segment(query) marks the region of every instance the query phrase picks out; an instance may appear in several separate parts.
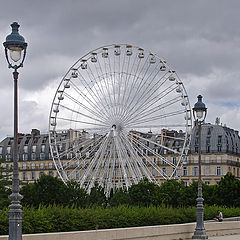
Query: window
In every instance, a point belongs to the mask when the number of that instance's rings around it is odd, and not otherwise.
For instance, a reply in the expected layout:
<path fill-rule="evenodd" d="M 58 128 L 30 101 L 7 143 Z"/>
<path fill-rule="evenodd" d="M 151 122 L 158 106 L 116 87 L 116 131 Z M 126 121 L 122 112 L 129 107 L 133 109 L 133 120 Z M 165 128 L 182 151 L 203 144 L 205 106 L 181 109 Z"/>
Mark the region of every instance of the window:
<path fill-rule="evenodd" d="M 146 164 L 146 159 L 144 157 L 142 160 L 143 164 Z"/>
<path fill-rule="evenodd" d="M 211 135 L 211 128 L 208 128 L 208 133 L 206 134 Z"/>
<path fill-rule="evenodd" d="M 221 156 L 217 156 L 217 163 L 221 163 Z"/>
<path fill-rule="evenodd" d="M 36 160 L 36 153 L 32 153 L 31 156 L 32 160 Z"/>
<path fill-rule="evenodd" d="M 172 168 L 172 176 L 176 176 L 177 174 L 177 170 L 174 168 Z"/>
<path fill-rule="evenodd" d="M 23 148 L 23 152 L 26 153 L 28 152 L 28 146 L 26 144 Z"/>
<path fill-rule="evenodd" d="M 11 160 L 11 155 L 9 154 L 6 155 L 6 160 L 9 161 Z"/>
<path fill-rule="evenodd" d="M 44 163 L 40 163 L 40 168 L 43 169 L 44 169 Z"/>
<path fill-rule="evenodd" d="M 45 152 L 45 145 L 41 145 L 41 152 Z"/>
<path fill-rule="evenodd" d="M 40 160 L 44 160 L 45 158 L 45 153 L 40 153 Z"/>
<path fill-rule="evenodd" d="M 28 180 L 27 175 L 26 171 L 25 173 L 24 171 L 22 174 L 22 180 Z"/>
<path fill-rule="evenodd" d="M 198 153 L 198 146 L 195 146 L 195 152 Z"/>
<path fill-rule="evenodd" d="M 198 163 L 198 157 L 194 157 L 194 163 Z"/>
<path fill-rule="evenodd" d="M 66 174 L 68 179 L 71 179 L 71 176 L 70 171 L 67 171 Z"/>
<path fill-rule="evenodd" d="M 175 166 L 177 162 L 177 158 L 176 157 L 172 157 L 172 161 Z"/>
<path fill-rule="evenodd" d="M 51 162 L 50 161 L 48 165 L 50 169 L 53 168 L 53 163 Z"/>
<path fill-rule="evenodd" d="M 1 155 L 3 151 L 3 147 L 0 147 L 0 153 Z"/>
<path fill-rule="evenodd" d="M 33 145 L 32 148 L 32 152 L 35 153 L 36 151 L 36 145 Z"/>
<path fill-rule="evenodd" d="M 221 144 L 222 142 L 222 136 L 220 136 L 222 135 L 218 136 L 218 144 Z"/>
<path fill-rule="evenodd" d="M 11 147 L 9 145 L 7 148 L 7 154 L 10 154 L 11 152 Z"/>
<path fill-rule="evenodd" d="M 36 178 L 36 173 L 35 172 L 31 172 L 31 180 L 35 180 Z"/>
<path fill-rule="evenodd" d="M 188 171 L 187 167 L 183 167 L 183 176 L 187 176 L 188 175 Z"/>
<path fill-rule="evenodd" d="M 156 164 L 157 164 L 157 159 L 155 158 L 153 158 L 153 163 Z"/>
<path fill-rule="evenodd" d="M 192 171 L 193 171 L 192 175 L 194 176 L 198 176 L 198 167 L 193 167 Z"/>
<path fill-rule="evenodd" d="M 205 176 L 209 176 L 210 174 L 210 166 L 205 166 Z"/>
<path fill-rule="evenodd" d="M 163 176 L 167 176 L 167 169 L 166 168 L 162 168 L 162 170 Z"/>
<path fill-rule="evenodd" d="M 80 171 L 76 171 L 75 176 L 76 179 L 79 179 L 80 177 Z"/>
<path fill-rule="evenodd" d="M 151 168 L 151 173 L 154 177 L 155 176 L 157 175 L 157 172 L 155 168 Z"/>
<path fill-rule="evenodd" d="M 49 176 L 54 176 L 54 175 L 53 171 L 49 171 L 49 175 L 48 173 Z"/>
<path fill-rule="evenodd" d="M 205 157 L 205 163 L 209 163 L 210 158 L 209 157 Z"/>
<path fill-rule="evenodd" d="M 222 174 L 222 168 L 219 166 L 217 166 L 216 169 L 216 174 L 217 176 L 221 176 Z"/>
<path fill-rule="evenodd" d="M 22 157 L 23 157 L 23 161 L 27 161 L 28 159 L 28 154 L 24 153 Z"/>
<path fill-rule="evenodd" d="M 31 166 L 32 169 L 35 169 L 35 163 L 32 163 Z"/>
<path fill-rule="evenodd" d="M 27 169 L 27 167 L 26 163 L 23 163 L 22 168 L 22 169 L 26 170 L 24 169 Z"/>
<path fill-rule="evenodd" d="M 206 181 L 204 182 L 206 185 L 210 185 L 210 181 Z"/>
<path fill-rule="evenodd" d="M 189 182 L 187 181 L 185 182 L 183 182 L 185 187 L 188 187 L 189 186 Z"/>

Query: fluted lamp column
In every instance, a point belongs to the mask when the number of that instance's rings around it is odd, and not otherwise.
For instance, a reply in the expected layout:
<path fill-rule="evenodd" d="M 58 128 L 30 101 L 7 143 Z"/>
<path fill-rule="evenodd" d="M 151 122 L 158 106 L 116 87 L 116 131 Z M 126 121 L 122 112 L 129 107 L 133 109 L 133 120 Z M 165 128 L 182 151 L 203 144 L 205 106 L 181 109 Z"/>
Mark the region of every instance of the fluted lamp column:
<path fill-rule="evenodd" d="M 205 105 L 202 101 L 202 97 L 200 94 L 198 97 L 198 101 L 194 106 L 193 110 L 193 114 L 196 125 L 198 128 L 198 168 L 199 172 L 198 177 L 198 196 L 196 200 L 197 201 L 196 216 L 197 216 L 196 221 L 196 226 L 194 234 L 191 239 L 208 239 L 208 237 L 206 234 L 204 226 L 204 211 L 203 202 L 204 200 L 202 196 L 202 189 L 201 168 L 201 126 L 204 121 L 206 117 L 207 111 L 207 109 Z"/>
<path fill-rule="evenodd" d="M 5 53 L 6 59 L 8 63 L 8 67 L 13 69 L 14 89 L 14 137 L 13 160 L 13 165 L 12 188 L 12 192 L 9 198 L 11 201 L 10 209 L 8 213 L 9 215 L 9 240 L 22 240 L 22 218 L 23 210 L 22 212 L 21 207 L 20 201 L 23 197 L 19 192 L 19 180 L 18 157 L 18 76 L 19 74 L 17 70 L 18 68 L 23 67 L 23 63 L 25 59 L 26 53 L 27 44 L 24 39 L 19 33 L 18 30 L 20 25 L 16 22 L 11 24 L 12 29 L 12 33 L 7 36 L 6 40 L 3 44 L 5 48 Z"/>

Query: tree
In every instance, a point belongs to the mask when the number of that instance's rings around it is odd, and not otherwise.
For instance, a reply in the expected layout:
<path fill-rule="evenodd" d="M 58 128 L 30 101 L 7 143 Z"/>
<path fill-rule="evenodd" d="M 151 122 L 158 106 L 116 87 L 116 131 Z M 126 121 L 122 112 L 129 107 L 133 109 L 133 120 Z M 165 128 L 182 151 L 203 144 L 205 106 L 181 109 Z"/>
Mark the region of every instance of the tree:
<path fill-rule="evenodd" d="M 220 181 L 218 185 L 216 187 L 214 193 L 215 204 L 223 206 L 231 207 L 230 206 L 240 207 L 240 181 L 231 173 L 227 173 Z"/>
<path fill-rule="evenodd" d="M 55 204 L 66 205 L 68 204 L 66 196 L 67 188 L 65 184 L 59 179 L 58 178 L 47 175 L 42 175 L 39 179 L 32 184 L 28 184 L 22 187 L 21 191 L 20 192 L 24 197 L 22 201 L 23 206 L 24 205 L 30 205 L 36 207 L 38 207 L 40 204 L 45 205 L 51 205 Z"/>
<path fill-rule="evenodd" d="M 8 180 L 10 175 L 11 169 L 7 169 L 1 165 L 5 162 L 5 160 L 1 158 L 0 161 L 0 209 L 2 209 L 9 206 L 10 202 L 10 199 L 9 201 L 8 197 L 11 193 L 10 187 L 11 183 L 12 182 Z"/>
<path fill-rule="evenodd" d="M 92 205 L 105 206 L 107 201 L 106 198 L 105 194 L 104 193 L 104 188 L 100 187 L 102 186 L 95 185 L 91 190 L 89 197 L 89 201 L 90 205 Z"/>
<path fill-rule="evenodd" d="M 142 180 L 137 184 L 133 185 L 128 189 L 129 195 L 130 204 L 135 205 L 141 206 L 158 205 L 158 200 L 157 196 L 159 186 L 154 183 L 150 182 L 149 182 L 147 178 L 146 178 Z"/>
<path fill-rule="evenodd" d="M 66 200 L 69 206 L 70 205 L 74 205 L 78 207 L 82 207 L 83 208 L 88 206 L 89 204 L 89 196 L 86 191 L 85 189 L 80 188 L 80 184 L 72 180 L 72 181 L 67 182 L 67 185 L 65 197 L 67 198 Z"/>
<path fill-rule="evenodd" d="M 182 182 L 178 182 L 175 180 L 166 180 L 160 187 L 160 196 L 161 202 L 167 206 L 178 207 L 178 206 L 182 206 L 184 205 L 183 192 L 185 188 Z"/>
<path fill-rule="evenodd" d="M 110 206 L 117 206 L 125 204 L 129 204 L 130 202 L 130 200 L 128 192 L 126 188 L 122 189 L 123 188 L 118 188 L 120 189 L 116 189 L 112 196 L 109 200 Z"/>

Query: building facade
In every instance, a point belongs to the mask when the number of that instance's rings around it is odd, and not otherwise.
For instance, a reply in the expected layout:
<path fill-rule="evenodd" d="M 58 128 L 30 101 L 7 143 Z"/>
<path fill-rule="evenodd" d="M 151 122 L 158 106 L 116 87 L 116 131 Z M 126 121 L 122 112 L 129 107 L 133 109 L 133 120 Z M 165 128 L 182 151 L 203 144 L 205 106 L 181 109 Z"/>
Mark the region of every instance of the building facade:
<path fill-rule="evenodd" d="M 216 124 L 204 124 L 202 127 L 201 144 L 202 160 L 202 179 L 205 184 L 217 184 L 224 175 L 229 172 L 233 173 L 238 178 L 240 178 L 240 138 L 238 132 L 228 127 Z M 33 182 L 43 174 L 50 175 L 56 177 L 58 174 L 51 156 L 49 145 L 49 138 L 48 134 L 41 134 L 37 129 L 33 129 L 31 134 L 19 134 L 18 140 L 19 148 L 18 152 L 19 166 L 19 176 L 21 181 L 28 182 Z M 175 172 L 173 177 L 183 181 L 185 185 L 189 185 L 194 181 L 198 181 L 198 129 L 194 126 L 191 136 L 190 148 L 187 156 L 184 161 L 182 168 Z M 10 169 L 12 165 L 13 147 L 13 137 L 6 137 L 0 144 L 0 158 L 7 160 L 3 163 L 3 167 Z M 167 145 L 177 149 L 181 149 L 181 142 L 171 142 L 163 143 L 162 136 L 167 134 L 170 136 L 177 135 L 179 138 L 185 134 L 181 132 L 179 133 L 174 131 L 162 130 L 162 134 L 157 135 L 150 132 L 147 134 L 141 134 L 139 131 L 134 134 L 146 138 L 151 138 L 153 142 L 158 141 L 167 146 Z M 60 151 L 63 153 L 69 147 L 69 143 L 65 140 L 70 137 L 72 140 L 74 132 L 70 130 L 58 134 L 58 141 L 62 142 Z M 163 175 L 170 176 L 173 172 L 173 168 L 162 159 L 154 158 L 152 160 L 161 168 Z M 169 162 L 176 163 L 178 157 L 166 151 L 158 153 L 165 157 Z M 148 166 L 156 180 L 161 184 L 166 179 L 161 175 L 159 175 L 149 164 Z M 65 161 L 69 170 L 76 168 L 78 163 L 69 163 L 69 156 L 63 154 L 63 162 Z M 77 172 L 69 178 L 78 180 L 82 173 Z M 79 133 L 85 138 L 89 137 L 86 131 Z M 151 148 L 155 151 L 153 143 Z M 146 154 L 151 156 L 151 152 Z M 84 164 L 88 165 L 87 160 Z"/>

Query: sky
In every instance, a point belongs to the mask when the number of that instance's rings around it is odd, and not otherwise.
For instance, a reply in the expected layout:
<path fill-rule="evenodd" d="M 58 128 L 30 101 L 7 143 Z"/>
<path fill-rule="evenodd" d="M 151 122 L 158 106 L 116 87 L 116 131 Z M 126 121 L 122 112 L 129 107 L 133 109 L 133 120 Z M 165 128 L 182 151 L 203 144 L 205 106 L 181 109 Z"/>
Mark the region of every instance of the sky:
<path fill-rule="evenodd" d="M 7 35 L 11 33 L 10 23 L 17 21 L 20 25 L 20 33 L 28 44 L 27 53 L 23 68 L 19 69 L 19 132 L 30 133 L 32 128 L 40 129 L 43 134 L 48 132 L 48 119 L 54 95 L 61 80 L 70 67 L 80 58 L 93 49 L 109 44 L 118 44 L 125 43 L 138 46 L 148 50 L 167 60 L 170 66 L 176 70 L 187 91 L 192 108 L 197 99 L 197 95 L 201 94 L 208 109 L 207 122 L 215 123 L 216 117 L 220 117 L 220 122 L 236 130 L 240 129 L 240 29 L 239 25 L 240 21 L 240 0 L 234 0 L 146 0 L 43 0 L 39 1 L 25 0 L 2 1 L 0 11 L 0 42 L 4 42 Z M 0 140 L 13 135 L 13 88 L 12 69 L 7 68 L 3 45 L 0 55 Z"/>

